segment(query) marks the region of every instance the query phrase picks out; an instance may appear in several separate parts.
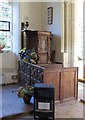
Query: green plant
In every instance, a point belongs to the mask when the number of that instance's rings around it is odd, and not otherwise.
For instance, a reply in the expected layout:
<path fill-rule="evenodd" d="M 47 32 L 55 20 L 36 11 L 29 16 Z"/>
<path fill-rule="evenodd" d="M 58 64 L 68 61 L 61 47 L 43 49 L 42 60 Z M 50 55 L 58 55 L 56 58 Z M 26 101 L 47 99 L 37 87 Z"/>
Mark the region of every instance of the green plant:
<path fill-rule="evenodd" d="M 19 98 L 23 98 L 24 101 L 27 105 L 30 101 L 30 100 L 34 93 L 34 87 L 30 86 L 26 86 L 28 87 L 20 87 L 18 90 L 18 96 Z"/>
<path fill-rule="evenodd" d="M 18 97 L 23 98 L 24 98 L 24 97 L 27 93 L 30 97 L 31 96 L 34 94 L 34 87 L 30 86 L 26 86 L 28 87 L 20 87 L 18 90 Z"/>

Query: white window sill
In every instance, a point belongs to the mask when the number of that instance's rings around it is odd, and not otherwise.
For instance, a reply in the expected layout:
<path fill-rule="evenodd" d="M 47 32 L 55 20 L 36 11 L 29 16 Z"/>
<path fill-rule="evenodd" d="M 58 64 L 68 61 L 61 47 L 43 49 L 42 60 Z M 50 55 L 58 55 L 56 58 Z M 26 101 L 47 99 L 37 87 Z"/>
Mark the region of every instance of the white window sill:
<path fill-rule="evenodd" d="M 13 50 L 4 48 L 2 51 L 2 53 L 6 53 L 13 52 L 11 51 Z"/>

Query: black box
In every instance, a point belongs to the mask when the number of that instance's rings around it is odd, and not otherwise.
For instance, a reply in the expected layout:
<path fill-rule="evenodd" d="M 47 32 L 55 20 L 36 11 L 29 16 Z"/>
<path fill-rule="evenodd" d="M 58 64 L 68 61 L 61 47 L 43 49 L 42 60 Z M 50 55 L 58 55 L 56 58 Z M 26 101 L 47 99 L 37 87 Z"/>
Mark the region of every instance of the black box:
<path fill-rule="evenodd" d="M 54 86 L 50 84 L 38 83 L 36 85 L 35 83 L 34 90 L 34 119 L 37 119 L 42 120 L 40 119 L 44 120 L 45 119 L 50 120 L 54 120 Z"/>

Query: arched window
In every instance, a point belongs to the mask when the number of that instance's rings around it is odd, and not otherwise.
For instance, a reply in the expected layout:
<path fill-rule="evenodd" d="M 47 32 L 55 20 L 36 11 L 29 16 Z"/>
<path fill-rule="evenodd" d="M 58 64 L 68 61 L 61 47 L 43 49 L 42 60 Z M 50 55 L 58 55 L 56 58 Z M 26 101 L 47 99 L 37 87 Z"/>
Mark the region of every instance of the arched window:
<path fill-rule="evenodd" d="M 18 54 L 19 48 L 19 2 L 10 2 L 7 0 L 2 1 L 4 2 L 0 2 L 0 45 L 5 45 L 4 49 L 2 50 L 6 51 L 4 50 L 8 51 L 12 51 L 16 53 L 17 54 Z"/>
<path fill-rule="evenodd" d="M 12 21 L 12 14 L 13 16 L 12 11 L 12 6 L 9 2 L 5 1 L 4 2 L 0 2 L 0 45 L 4 45 L 5 46 L 4 49 L 6 49 L 11 50 L 12 44 L 11 46 L 12 34 L 12 27 L 13 29 L 12 24 L 13 26 Z"/>

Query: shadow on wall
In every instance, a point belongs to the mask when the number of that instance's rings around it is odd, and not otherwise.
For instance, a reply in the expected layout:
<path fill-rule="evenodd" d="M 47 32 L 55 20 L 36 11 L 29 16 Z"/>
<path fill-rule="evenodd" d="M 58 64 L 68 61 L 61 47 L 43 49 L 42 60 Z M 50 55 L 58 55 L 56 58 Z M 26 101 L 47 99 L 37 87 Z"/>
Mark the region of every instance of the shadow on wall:
<path fill-rule="evenodd" d="M 61 53 L 61 37 L 53 34 L 52 47 L 52 48 L 50 49 L 55 50 L 55 60 L 54 61 L 56 62 L 63 63 L 63 53 Z"/>

